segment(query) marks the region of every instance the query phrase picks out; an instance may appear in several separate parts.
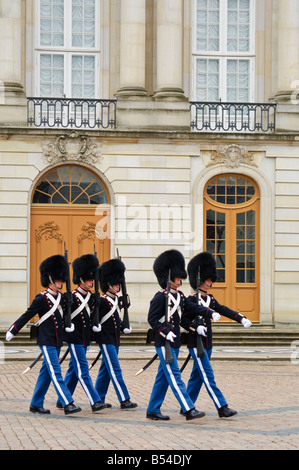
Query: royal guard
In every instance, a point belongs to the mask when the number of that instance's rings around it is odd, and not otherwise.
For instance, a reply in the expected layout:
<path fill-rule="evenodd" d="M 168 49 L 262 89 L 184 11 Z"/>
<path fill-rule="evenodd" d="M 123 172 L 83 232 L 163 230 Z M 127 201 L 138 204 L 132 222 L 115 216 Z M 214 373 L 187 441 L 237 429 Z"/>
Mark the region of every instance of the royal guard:
<path fill-rule="evenodd" d="M 193 368 L 187 386 L 187 390 L 194 403 L 197 400 L 202 384 L 204 384 L 209 395 L 212 399 L 218 412 L 219 417 L 230 417 L 236 414 L 237 412 L 229 408 L 226 400 L 216 384 L 212 367 L 210 361 L 212 350 L 212 321 L 208 318 L 197 317 L 189 311 L 187 311 L 182 314 L 181 326 L 189 331 L 188 340 L 188 346 L 190 354 L 193 359 Z M 189 297 L 192 302 L 199 305 L 216 310 L 220 314 L 230 319 L 243 324 L 246 328 L 251 326 L 251 322 L 245 317 L 238 312 L 232 310 L 225 306 L 219 304 L 212 294 L 207 293 L 217 279 L 216 261 L 213 255 L 207 252 L 202 252 L 190 260 L 187 267 L 190 285 L 195 292 Z M 203 346 L 203 355 L 198 354 L 198 339 Z"/>
<path fill-rule="evenodd" d="M 130 334 L 131 329 L 128 325 L 125 327 L 121 319 L 120 314 L 119 300 L 118 296 L 121 292 L 121 286 L 124 282 L 125 265 L 120 259 L 116 258 L 103 263 L 100 267 L 99 272 L 99 280 L 102 293 L 99 302 L 99 319 L 101 326 L 101 331 L 95 334 L 95 340 L 99 345 L 102 355 L 102 361 L 95 384 L 95 387 L 100 396 L 101 401 L 105 402 L 107 392 L 111 380 L 120 403 L 121 409 L 130 409 L 134 408 L 138 405 L 132 402 L 124 381 L 118 357 L 120 342 L 120 333 Z M 111 408 L 111 404 L 106 404 L 107 408 Z"/>
<path fill-rule="evenodd" d="M 151 301 L 148 316 L 148 321 L 153 331 L 155 346 L 160 362 L 147 410 L 146 418 L 154 420 L 170 420 L 169 416 L 161 414 L 161 408 L 169 385 L 181 407 L 181 411 L 185 416 L 188 421 L 205 415 L 196 409 L 193 401 L 190 397 L 182 380 L 180 371 L 177 359 L 179 354 L 180 342 L 180 326 L 181 316 L 184 311 L 189 309 L 195 313 L 199 313 L 210 317 L 214 314 L 217 319 L 217 313 L 210 309 L 195 305 L 188 301 L 180 289 L 182 283 L 182 279 L 186 279 L 187 275 L 185 268 L 185 261 L 183 256 L 178 250 L 168 250 L 159 255 L 154 262 L 153 269 L 159 284 L 162 289 L 157 292 Z"/>
<path fill-rule="evenodd" d="M 43 354 L 43 361 L 30 405 L 30 411 L 34 413 L 49 414 L 50 410 L 44 409 L 44 402 L 47 391 L 52 381 L 60 402 L 66 415 L 75 413 L 82 410 L 74 404 L 72 396 L 62 377 L 59 359 L 60 350 L 63 344 L 63 339 L 65 327 L 65 314 L 63 297 L 60 291 L 67 279 L 68 273 L 68 265 L 65 257 L 57 254 L 46 259 L 41 263 L 40 268 L 41 284 L 46 289 L 37 295 L 30 306 L 24 314 L 19 317 L 9 329 L 6 335 L 6 340 L 9 341 L 20 331 L 31 318 L 38 314 L 39 320 L 34 324 L 37 328 L 37 342 Z"/>
<path fill-rule="evenodd" d="M 72 395 L 79 381 L 88 398 L 93 412 L 99 411 L 106 407 L 100 399 L 99 395 L 93 385 L 89 372 L 89 368 L 86 353 L 91 341 L 91 328 L 96 332 L 100 331 L 100 325 L 91 326 L 91 313 L 94 308 L 95 304 L 94 294 L 90 293 L 94 286 L 94 282 L 99 265 L 97 257 L 92 254 L 86 254 L 74 260 L 72 264 L 73 272 L 73 283 L 78 286 L 72 293 L 71 321 L 74 326 L 74 331 L 65 334 L 65 341 L 67 342 L 71 358 L 69 363 L 69 367 L 64 380 Z M 57 402 L 57 408 L 62 407 L 61 403 Z"/>

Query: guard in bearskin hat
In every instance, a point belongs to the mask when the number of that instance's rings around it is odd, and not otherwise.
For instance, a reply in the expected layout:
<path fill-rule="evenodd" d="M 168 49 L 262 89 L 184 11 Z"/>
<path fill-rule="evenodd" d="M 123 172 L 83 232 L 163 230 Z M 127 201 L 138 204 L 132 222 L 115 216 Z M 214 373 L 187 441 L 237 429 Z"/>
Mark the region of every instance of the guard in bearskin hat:
<path fill-rule="evenodd" d="M 94 286 L 94 282 L 99 265 L 97 257 L 92 254 L 86 254 L 74 260 L 72 264 L 73 272 L 73 281 L 78 287 L 72 291 L 71 321 L 74 326 L 74 331 L 65 333 L 65 340 L 68 344 L 69 351 L 71 356 L 68 369 L 64 380 L 72 395 L 73 394 L 79 379 L 81 385 L 89 400 L 93 412 L 101 411 L 105 407 L 93 385 L 89 372 L 89 368 L 86 356 L 87 349 L 90 345 L 91 339 L 91 316 L 95 303 L 94 295 L 90 292 Z M 100 331 L 100 326 L 93 326 L 94 331 Z M 63 407 L 58 400 L 57 405 L 58 408 Z"/>
<path fill-rule="evenodd" d="M 212 324 L 210 318 L 199 319 L 189 312 L 183 312 L 181 324 L 184 328 L 189 331 L 188 340 L 188 346 L 190 354 L 194 360 L 193 367 L 187 386 L 187 390 L 194 403 L 196 401 L 202 385 L 204 384 L 208 393 L 212 399 L 218 412 L 219 417 L 230 417 L 238 413 L 228 408 L 226 400 L 216 384 L 212 367 L 210 361 L 212 350 Z M 214 256 L 208 252 L 202 252 L 191 259 L 187 267 L 190 284 L 194 292 L 189 299 L 196 304 L 215 310 L 220 314 L 232 320 L 242 323 L 244 327 L 251 327 L 251 322 L 239 313 L 219 304 L 212 294 L 207 293 L 217 279 L 217 275 L 216 262 Z M 204 355 L 200 358 L 197 353 L 197 335 L 201 336 L 204 349 Z"/>
<path fill-rule="evenodd" d="M 189 420 L 202 417 L 205 414 L 195 409 L 194 403 L 188 394 L 185 385 L 182 380 L 177 360 L 179 354 L 180 342 L 180 322 L 182 313 L 186 310 L 190 310 L 195 313 L 211 317 L 216 312 L 194 304 L 188 300 L 180 289 L 182 283 L 182 279 L 186 279 L 187 275 L 185 268 L 185 261 L 183 256 L 178 250 L 172 249 L 164 252 L 159 255 L 154 262 L 153 269 L 159 284 L 162 289 L 156 293 L 151 301 L 148 316 L 148 321 L 154 333 L 154 337 L 155 347 L 160 360 L 160 363 L 150 399 L 147 409 L 146 417 L 153 420 L 169 420 L 169 416 L 163 415 L 160 410 L 169 385 L 181 406 L 181 413 Z M 169 348 L 169 344 L 171 357 L 169 359 Z"/>
<path fill-rule="evenodd" d="M 99 305 L 99 318 L 101 326 L 101 331 L 95 334 L 95 340 L 99 345 L 102 355 L 102 361 L 95 384 L 95 388 L 99 394 L 101 401 L 105 402 L 107 392 L 111 380 L 120 403 L 121 409 L 129 409 L 134 408 L 138 405 L 130 401 L 130 396 L 124 381 L 118 357 L 120 342 L 120 332 L 127 334 L 131 333 L 131 328 L 125 328 L 120 316 L 119 297 L 121 290 L 121 286 L 124 281 L 125 265 L 119 258 L 115 258 L 103 263 L 100 267 L 99 274 L 100 288 L 103 293 L 100 298 Z M 106 404 L 107 408 L 111 408 L 111 404 Z"/>
<path fill-rule="evenodd" d="M 44 359 L 39 374 L 33 395 L 30 406 L 30 411 L 34 413 L 49 414 L 50 410 L 44 409 L 44 402 L 45 396 L 51 382 L 51 380 L 57 393 L 59 400 L 62 404 L 65 414 L 71 414 L 82 410 L 74 404 L 72 396 L 67 387 L 62 377 L 59 359 L 60 349 L 63 345 L 64 323 L 64 315 L 65 317 L 63 297 L 60 291 L 67 278 L 68 272 L 68 266 L 65 257 L 58 255 L 54 255 L 44 260 L 40 266 L 40 277 L 42 286 L 46 289 L 37 295 L 30 306 L 24 314 L 19 317 L 9 329 L 6 335 L 6 340 L 9 341 L 20 331 L 31 318 L 38 314 L 40 319 L 34 324 L 38 329 L 37 338 L 37 342 L 42 352 Z"/>

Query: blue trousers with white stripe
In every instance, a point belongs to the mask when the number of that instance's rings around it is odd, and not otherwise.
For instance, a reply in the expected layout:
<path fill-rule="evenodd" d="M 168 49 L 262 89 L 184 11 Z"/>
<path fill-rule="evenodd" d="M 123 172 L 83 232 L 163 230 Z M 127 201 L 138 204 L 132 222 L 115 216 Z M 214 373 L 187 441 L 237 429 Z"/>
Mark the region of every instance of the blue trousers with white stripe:
<path fill-rule="evenodd" d="M 45 396 L 52 381 L 60 402 L 63 407 L 73 402 L 72 396 L 63 379 L 61 372 L 61 367 L 59 361 L 60 348 L 57 348 L 53 346 L 40 346 L 44 359 L 39 374 L 31 402 L 31 406 L 43 407 Z"/>
<path fill-rule="evenodd" d="M 101 401 L 105 402 L 105 398 L 108 390 L 109 385 L 111 380 L 118 398 L 119 402 L 125 401 L 130 398 L 128 391 L 123 378 L 118 356 L 119 347 L 112 344 L 101 344 L 100 347 L 102 354 L 102 361 L 97 378 L 95 383 L 95 387 L 100 397 Z"/>
<path fill-rule="evenodd" d="M 167 393 L 168 386 L 170 386 L 176 398 L 179 402 L 183 413 L 195 408 L 194 403 L 189 396 L 184 383 L 181 378 L 181 374 L 179 368 L 177 360 L 179 353 L 179 348 L 171 348 L 173 360 L 172 364 L 165 364 L 165 346 L 160 347 L 155 347 L 160 359 L 160 363 L 147 409 L 148 412 L 157 413 L 161 413 L 160 409 Z"/>
<path fill-rule="evenodd" d="M 78 380 L 81 385 L 89 400 L 91 406 L 95 403 L 99 402 L 100 400 L 99 394 L 97 392 L 94 387 L 89 373 L 89 369 L 88 362 L 86 356 L 86 352 L 87 348 L 81 344 L 68 344 L 69 349 L 71 357 L 69 364 L 69 367 L 65 376 L 64 380 L 71 394 L 73 394 L 78 383 Z"/>
<path fill-rule="evenodd" d="M 205 350 L 205 354 L 203 358 L 198 358 L 196 348 L 190 348 L 189 351 L 193 359 L 193 367 L 187 386 L 187 391 L 191 398 L 195 403 L 197 399 L 202 386 L 204 384 L 209 395 L 212 399 L 214 403 L 217 410 L 223 406 L 228 405 L 222 393 L 217 386 L 215 381 L 214 374 L 210 361 L 212 350 L 213 349 Z"/>

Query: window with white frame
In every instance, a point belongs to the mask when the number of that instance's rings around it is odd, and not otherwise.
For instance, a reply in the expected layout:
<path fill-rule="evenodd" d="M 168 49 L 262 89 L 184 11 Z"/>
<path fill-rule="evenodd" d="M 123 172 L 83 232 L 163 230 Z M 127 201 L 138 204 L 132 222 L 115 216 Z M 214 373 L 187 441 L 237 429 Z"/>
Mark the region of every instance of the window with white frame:
<path fill-rule="evenodd" d="M 43 97 L 60 97 L 92 99 L 99 96 L 99 70 L 100 54 L 98 25 L 100 24 L 99 17 L 99 0 L 38 0 L 37 7 L 38 26 L 36 51 L 37 69 L 37 95 Z"/>
<path fill-rule="evenodd" d="M 254 25 L 255 5 L 255 0 L 194 0 L 193 56 L 193 87 L 192 100 L 198 101 L 254 102 L 255 29 Z"/>

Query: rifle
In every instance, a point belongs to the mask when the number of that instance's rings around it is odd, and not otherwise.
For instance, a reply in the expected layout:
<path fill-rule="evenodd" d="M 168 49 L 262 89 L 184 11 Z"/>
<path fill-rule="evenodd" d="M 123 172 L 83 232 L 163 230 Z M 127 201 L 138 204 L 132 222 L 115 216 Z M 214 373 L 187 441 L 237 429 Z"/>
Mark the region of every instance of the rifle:
<path fill-rule="evenodd" d="M 65 260 L 66 258 L 67 266 L 67 271 L 66 288 L 67 308 L 66 322 L 66 326 L 67 328 L 71 328 L 71 311 L 72 297 L 71 288 L 70 275 L 68 257 L 68 252 L 66 248 L 66 244 L 64 241 Z"/>
<path fill-rule="evenodd" d="M 165 326 L 169 326 L 168 322 L 169 320 L 168 315 L 170 306 L 169 301 L 170 303 L 170 289 L 171 275 L 171 271 L 169 268 L 169 271 L 167 283 L 167 292 L 165 312 Z M 170 346 L 170 342 L 169 340 L 165 340 L 165 363 L 170 365 L 173 361 L 173 359 Z"/>
<path fill-rule="evenodd" d="M 122 296 L 120 297 L 119 298 L 119 307 L 124 310 L 123 317 L 123 328 L 126 329 L 124 328 L 130 329 L 129 316 L 128 309 L 130 305 L 130 299 L 127 293 L 125 278 L 123 275 L 123 279 L 121 283 Z M 119 255 L 118 248 L 117 251 L 117 258 L 120 259 L 122 258 Z"/>
<path fill-rule="evenodd" d="M 202 358 L 205 354 L 201 336 L 196 331 L 197 349 L 197 357 Z M 196 291 L 196 303 L 198 306 L 199 301 L 199 297 L 200 279 L 200 267 L 198 270 L 197 282 Z M 197 314 L 196 323 L 196 330 L 199 325 L 204 325 L 204 321 L 202 316 L 198 315 Z"/>
<path fill-rule="evenodd" d="M 93 319 L 92 326 L 98 327 L 99 323 L 99 269 L 97 268 L 95 272 L 94 283 L 95 299 L 95 303 L 94 314 Z M 97 258 L 97 253 L 94 245 L 94 254 Z"/>

